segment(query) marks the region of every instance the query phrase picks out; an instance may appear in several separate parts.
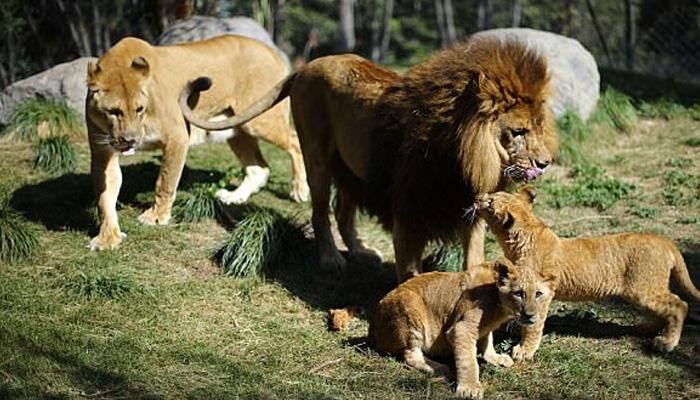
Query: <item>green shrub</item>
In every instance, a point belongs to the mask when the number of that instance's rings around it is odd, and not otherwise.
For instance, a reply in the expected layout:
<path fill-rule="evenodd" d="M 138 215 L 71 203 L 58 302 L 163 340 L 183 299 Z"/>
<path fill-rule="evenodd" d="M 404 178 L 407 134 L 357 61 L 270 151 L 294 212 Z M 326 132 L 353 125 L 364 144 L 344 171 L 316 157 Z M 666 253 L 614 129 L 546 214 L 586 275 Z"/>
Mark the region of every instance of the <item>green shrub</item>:
<path fill-rule="evenodd" d="M 587 159 L 580 146 L 590 137 L 590 129 L 577 113 L 568 109 L 557 122 L 557 126 L 559 139 L 559 152 L 558 159 L 560 163 L 570 165 L 583 162 Z"/>
<path fill-rule="evenodd" d="M 271 209 L 262 208 L 253 210 L 240 221 L 236 225 L 213 256 L 215 260 L 223 270 L 224 274 L 236 277 L 256 276 L 269 269 L 284 256 L 285 260 L 289 261 L 304 246 L 305 238 L 301 229 L 290 220 Z"/>
<path fill-rule="evenodd" d="M 21 102 L 13 112 L 9 118 L 7 126 L 0 134 L 2 136 L 10 136 L 15 137 L 21 140 L 35 140 L 41 138 L 48 138 L 52 137 L 77 135 L 84 131 L 84 126 L 81 118 L 79 114 L 64 102 L 49 100 L 41 98 L 33 98 Z"/>
<path fill-rule="evenodd" d="M 694 137 L 696 138 L 691 138 L 689 139 L 684 142 L 687 146 L 694 147 L 700 147 L 700 137 Z"/>
<path fill-rule="evenodd" d="M 179 193 L 174 206 L 173 213 L 177 221 L 188 223 L 196 222 L 207 219 L 217 219 L 221 217 L 223 212 L 221 205 L 214 195 L 218 189 L 215 185 L 211 185 L 196 184 L 186 192 Z"/>
<path fill-rule="evenodd" d="M 16 262 L 30 258 L 36 254 L 40 246 L 39 235 L 37 230 L 27 221 L 21 216 L 12 210 L 5 204 L 0 204 L 0 260 L 10 263 Z"/>
<path fill-rule="evenodd" d="M 35 147 L 34 154 L 34 167 L 39 168 L 47 172 L 57 175 L 72 171 L 75 167 L 77 159 L 77 152 L 67 136 L 58 136 L 39 140 Z"/>
<path fill-rule="evenodd" d="M 569 185 L 564 185 L 555 181 L 548 181 L 542 188 L 551 194 L 551 198 L 548 203 L 552 206 L 559 208 L 567 206 L 578 206 L 593 207 L 601 211 L 610 209 L 617 201 L 626 197 L 634 191 L 634 185 L 620 181 L 614 178 L 607 176 L 604 169 L 598 166 L 584 164 L 575 166 L 572 173 L 574 180 L 573 184 Z"/>
<path fill-rule="evenodd" d="M 77 275 L 65 283 L 65 287 L 71 292 L 77 295 L 89 298 L 98 298 L 117 299 L 133 293 L 139 293 L 143 292 L 143 287 L 132 277 L 124 273 L 83 271 L 79 271 Z"/>
<path fill-rule="evenodd" d="M 638 120 L 636 110 L 632 103 L 631 98 L 621 92 L 609 87 L 602 94 L 599 99 L 597 108 L 592 118 L 594 121 L 604 123 L 622 132 L 627 133 L 631 132 L 635 127 Z"/>
<path fill-rule="evenodd" d="M 629 208 L 629 213 L 643 219 L 649 219 L 658 218 L 660 214 L 659 210 L 657 208 L 644 206 L 635 206 Z"/>

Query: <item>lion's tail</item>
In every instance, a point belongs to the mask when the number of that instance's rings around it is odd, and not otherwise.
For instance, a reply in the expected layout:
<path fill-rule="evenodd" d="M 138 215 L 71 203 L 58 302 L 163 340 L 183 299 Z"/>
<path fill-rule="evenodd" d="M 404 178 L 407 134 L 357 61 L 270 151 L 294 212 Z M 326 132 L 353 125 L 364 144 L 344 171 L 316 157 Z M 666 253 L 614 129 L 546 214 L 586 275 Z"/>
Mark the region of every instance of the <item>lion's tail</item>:
<path fill-rule="evenodd" d="M 695 299 L 695 300 L 700 302 L 700 291 L 693 283 L 691 279 L 685 262 L 681 253 L 676 249 L 676 259 L 673 266 L 672 271 L 674 278 L 679 285 L 684 291 Z"/>
<path fill-rule="evenodd" d="M 288 96 L 296 74 L 291 74 L 276 85 L 261 98 L 239 114 L 230 117 L 224 120 L 216 121 L 209 121 L 201 118 L 195 114 L 188 104 L 189 97 L 194 93 L 208 90 L 212 84 L 211 78 L 207 77 L 200 77 L 187 83 L 181 92 L 178 100 L 182 113 L 187 120 L 194 125 L 202 129 L 209 130 L 221 130 L 230 129 L 245 123 L 256 117 L 274 106 Z"/>

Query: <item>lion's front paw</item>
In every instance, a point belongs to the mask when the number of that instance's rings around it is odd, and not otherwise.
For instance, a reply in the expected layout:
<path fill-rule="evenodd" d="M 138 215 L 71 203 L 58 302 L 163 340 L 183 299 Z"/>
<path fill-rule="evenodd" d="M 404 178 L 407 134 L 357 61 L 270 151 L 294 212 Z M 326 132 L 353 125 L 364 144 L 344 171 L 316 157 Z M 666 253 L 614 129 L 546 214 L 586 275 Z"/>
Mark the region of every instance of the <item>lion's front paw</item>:
<path fill-rule="evenodd" d="M 322 270 L 341 273 L 344 273 L 347 267 L 347 261 L 336 249 L 335 251 L 326 253 L 319 256 L 319 266 Z"/>
<path fill-rule="evenodd" d="M 138 221 L 145 225 L 167 225 L 169 222 L 172 214 L 168 213 L 158 212 L 154 206 L 145 211 L 138 217 Z"/>
<path fill-rule="evenodd" d="M 483 389 L 480 383 L 476 382 L 478 383 L 472 384 L 458 384 L 454 393 L 455 397 L 461 398 L 472 399 L 483 399 Z"/>
<path fill-rule="evenodd" d="M 99 235 L 91 239 L 90 244 L 89 242 L 88 247 L 91 251 L 112 250 L 119 246 L 120 244 L 126 236 L 127 234 L 117 231 L 112 234 Z"/>
<path fill-rule="evenodd" d="M 309 201 L 310 195 L 310 190 L 308 185 L 306 182 L 298 183 L 293 183 L 293 187 L 289 195 L 292 200 L 296 202 L 305 202 Z"/>
<path fill-rule="evenodd" d="M 526 351 L 522 345 L 518 344 L 513 348 L 512 353 L 512 359 L 517 362 L 533 360 L 532 359 L 534 355 L 534 352 Z"/>
<path fill-rule="evenodd" d="M 502 367 L 507 368 L 512 366 L 514 362 L 512 358 L 506 354 L 498 353 L 494 353 L 484 354 L 484 358 L 487 363 L 498 366 Z"/>
<path fill-rule="evenodd" d="M 656 336 L 653 341 L 653 346 L 657 351 L 664 352 L 669 352 L 673 350 L 677 346 L 677 342 L 663 336 Z"/>

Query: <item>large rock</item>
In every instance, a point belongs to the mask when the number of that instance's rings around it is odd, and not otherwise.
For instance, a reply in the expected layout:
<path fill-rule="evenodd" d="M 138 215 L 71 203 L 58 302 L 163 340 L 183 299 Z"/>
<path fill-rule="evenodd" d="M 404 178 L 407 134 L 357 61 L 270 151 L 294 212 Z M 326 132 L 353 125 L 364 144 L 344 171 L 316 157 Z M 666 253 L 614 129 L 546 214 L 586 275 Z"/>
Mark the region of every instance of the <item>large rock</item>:
<path fill-rule="evenodd" d="M 67 63 L 59 64 L 47 70 L 12 84 L 6 88 L 0 96 L 0 123 L 5 124 L 15 107 L 22 101 L 29 98 L 36 97 L 66 101 L 68 105 L 77 110 L 80 114 L 84 114 L 84 105 L 86 94 L 86 82 L 87 62 L 96 60 L 96 58 L 86 57 L 77 59 Z"/>
<path fill-rule="evenodd" d="M 599 97 L 600 78 L 596 62 L 593 56 L 576 40 L 549 32 L 523 28 L 506 28 L 482 31 L 475 34 L 471 38 L 488 36 L 501 38 L 503 40 L 520 40 L 546 57 L 548 62 L 554 93 L 553 101 L 551 105 L 556 116 L 560 117 L 566 109 L 574 110 L 584 119 L 588 118 L 594 109 Z"/>
<path fill-rule="evenodd" d="M 251 18 L 240 16 L 229 18 L 221 18 L 201 16 L 194 16 L 187 19 L 178 21 L 169 26 L 162 34 L 156 42 L 160 45 L 166 45 L 183 43 L 206 39 L 227 34 L 233 34 L 248 37 L 262 42 L 278 51 L 285 61 L 289 64 L 288 56 L 276 46 L 266 30 L 261 25 Z"/>

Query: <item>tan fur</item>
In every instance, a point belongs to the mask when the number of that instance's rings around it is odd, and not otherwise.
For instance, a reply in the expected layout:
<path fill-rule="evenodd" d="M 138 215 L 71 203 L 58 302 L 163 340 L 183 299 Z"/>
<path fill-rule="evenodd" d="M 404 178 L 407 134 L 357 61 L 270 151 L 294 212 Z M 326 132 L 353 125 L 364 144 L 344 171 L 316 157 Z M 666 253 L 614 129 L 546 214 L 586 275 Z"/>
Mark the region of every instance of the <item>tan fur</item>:
<path fill-rule="evenodd" d="M 312 220 L 317 242 L 319 263 L 322 267 L 342 269 L 346 263 L 333 242 L 328 215 L 331 182 L 337 185 L 339 202 L 336 214 L 340 233 L 350 252 L 350 256 L 376 256 L 357 239 L 354 216 L 358 207 L 364 207 L 392 232 L 396 257 L 397 278 L 400 282 L 421 272 L 420 262 L 426 242 L 435 238 L 461 240 L 465 248 L 467 266 L 483 262 L 483 223 L 462 218 L 466 206 L 473 203 L 474 194 L 494 191 L 510 180 L 520 181 L 533 163 L 548 164 L 556 149 L 556 136 L 546 102 L 548 98 L 548 80 L 546 62 L 520 44 L 483 40 L 460 45 L 437 53 L 401 76 L 354 55 L 329 56 L 314 60 L 280 83 L 262 99 L 228 120 L 213 123 L 197 118 L 181 100 L 182 112 L 193 124 L 208 129 L 220 129 L 244 123 L 288 96 L 291 100 L 293 116 L 303 150 L 311 190 L 313 210 Z M 185 100 L 199 85 L 194 84 L 180 96 Z"/>
<path fill-rule="evenodd" d="M 495 262 L 475 266 L 469 272 L 459 273 L 434 272 L 423 274 L 408 280 L 386 295 L 379 303 L 370 320 L 368 339 L 371 345 L 380 352 L 387 353 L 403 359 L 409 366 L 426 373 L 448 376 L 450 371 L 447 366 L 431 359 L 454 357 L 456 370 L 456 396 L 471 398 L 481 398 L 483 392 L 479 379 L 479 371 L 476 357 L 478 344 L 487 362 L 508 368 L 513 362 L 509 355 L 495 353 L 491 332 L 510 319 L 518 318 L 521 323 L 534 324 L 541 313 L 540 309 L 547 306 L 553 295 L 551 277 L 543 277 L 532 268 L 517 268 L 505 258 Z"/>
<path fill-rule="evenodd" d="M 497 237 L 506 257 L 517 264 L 536 266 L 558 277 L 555 299 L 569 301 L 597 300 L 613 297 L 618 297 L 649 311 L 665 322 L 663 332 L 653 340 L 657 350 L 670 351 L 679 343 L 683 324 L 688 308 L 687 304 L 669 290 L 669 282 L 671 274 L 687 294 L 700 301 L 700 292 L 691 281 L 681 253 L 671 241 L 658 235 L 639 233 L 630 233 L 582 238 L 560 238 L 532 213 L 532 201 L 535 195 L 534 190 L 526 187 L 514 194 L 503 192 L 480 196 L 475 206 Z M 535 327 L 524 329 L 522 343 L 514 349 L 514 359 L 531 359 L 540 343 L 546 310 Z"/>
<path fill-rule="evenodd" d="M 91 249 L 112 249 L 122 241 L 116 210 L 116 203 L 122 179 L 118 160 L 121 151 L 134 147 L 145 150 L 159 148 L 163 150 L 164 158 L 155 189 L 155 205 L 141 215 L 138 220 L 147 224 L 167 224 L 171 216 L 171 210 L 189 146 L 221 133 L 204 131 L 194 127 L 190 128 L 182 116 L 177 101 L 179 93 L 187 82 L 204 73 L 214 77 L 221 85 L 191 101 L 198 115 L 205 119 L 229 115 L 233 107 L 246 107 L 288 73 L 286 62 L 272 49 L 257 41 L 238 36 L 224 36 L 204 41 L 174 46 L 155 47 L 139 39 L 125 37 L 96 62 L 88 66 L 86 113 L 92 160 L 92 173 L 102 220 L 99 234 L 91 242 Z M 293 178 L 292 198 L 303 201 L 308 192 L 302 158 L 296 134 L 289 124 L 289 103 L 285 101 L 244 126 L 236 128 L 235 136 L 227 140 L 248 173 L 257 172 L 257 187 L 267 181 L 268 167 L 258 147 L 257 138 L 262 138 L 287 151 L 292 158 Z"/>

